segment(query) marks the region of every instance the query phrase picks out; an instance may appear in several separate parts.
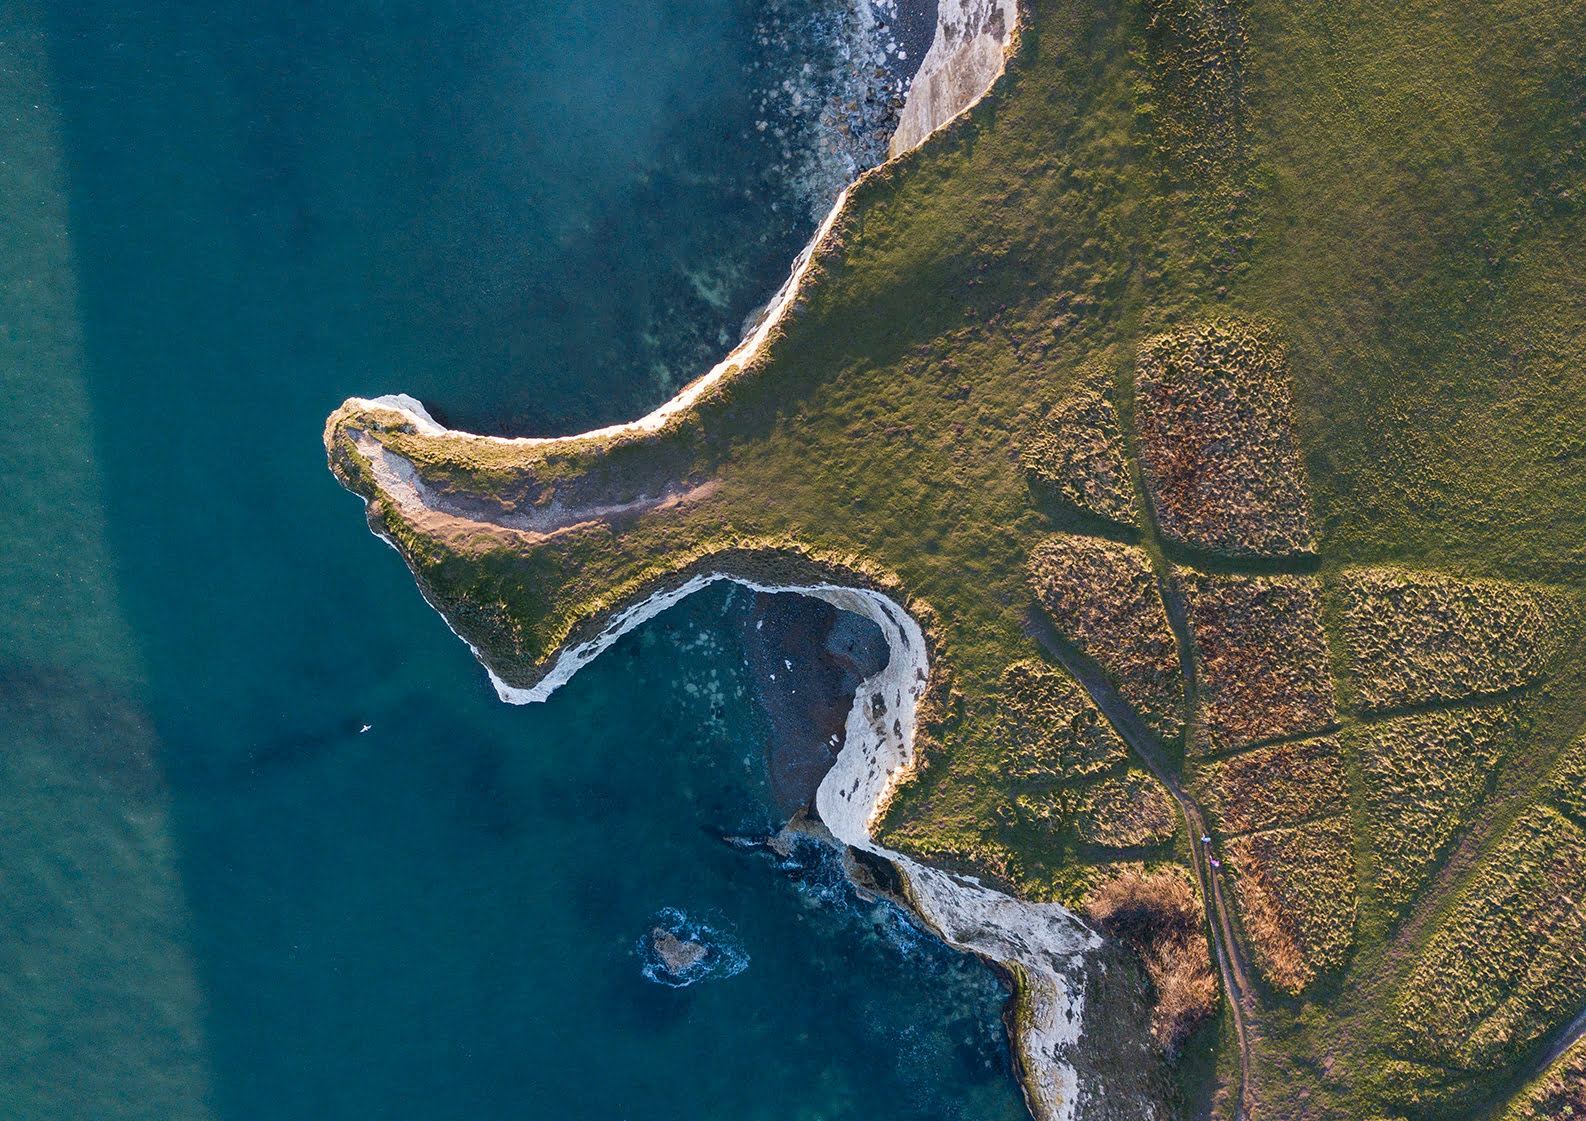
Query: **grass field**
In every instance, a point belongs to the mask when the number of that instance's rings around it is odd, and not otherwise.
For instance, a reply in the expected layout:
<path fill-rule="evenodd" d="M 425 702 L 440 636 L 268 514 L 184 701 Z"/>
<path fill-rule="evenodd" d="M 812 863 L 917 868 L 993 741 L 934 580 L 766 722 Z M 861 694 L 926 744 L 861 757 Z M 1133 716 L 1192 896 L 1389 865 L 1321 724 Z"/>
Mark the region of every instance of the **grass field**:
<path fill-rule="evenodd" d="M 1579 625 L 1578 607 L 1569 596 L 1554 588 L 1528 586 L 1494 580 L 1458 580 L 1443 574 L 1379 567 L 1346 570 L 1339 580 L 1345 599 L 1343 628 L 1357 702 L 1365 709 L 1391 710 L 1482 695 L 1498 695 L 1532 684 L 1546 671 Z"/>
<path fill-rule="evenodd" d="M 1334 818 L 1237 837 L 1228 844 L 1228 862 L 1232 866 L 1236 909 L 1258 970 L 1269 984 L 1286 994 L 1298 995 L 1321 976 L 1341 969 L 1353 941 L 1357 889 L 1354 859 L 1347 821 Z"/>
<path fill-rule="evenodd" d="M 1498 763 L 1512 746 L 1516 730 L 1513 712 L 1503 706 L 1420 713 L 1355 727 L 1354 738 L 1365 783 L 1365 807 L 1373 838 L 1374 870 L 1373 888 L 1387 907 L 1401 914 L 1434 872 L 1441 858 L 1486 791 Z"/>
<path fill-rule="evenodd" d="M 1159 735 L 1171 739 L 1181 732 L 1183 725 L 1184 684 L 1176 640 L 1149 557 L 1143 548 L 1098 538 L 1053 537 L 1038 544 L 1029 563 L 1030 583 L 1037 599 L 1064 637 L 1101 666 L 1123 698 L 1132 704 Z"/>
<path fill-rule="evenodd" d="M 558 644 L 594 633 L 622 603 L 704 566 L 883 586 L 927 625 L 934 662 L 917 741 L 926 763 L 887 810 L 888 843 L 1044 897 L 1080 902 L 1123 867 L 1189 859 L 1180 833 L 1157 858 L 1108 862 L 1018 816 L 1000 723 L 1003 676 L 1014 663 L 1043 661 L 1030 562 L 1059 533 L 1134 547 L 1135 586 L 1185 567 L 1215 577 L 1322 580 L 1319 627 L 1339 679 L 1348 813 L 1247 832 L 1229 851 L 1247 947 L 1275 990 L 1260 994 L 1252 1078 L 1266 1121 L 1452 1121 L 1501 1109 L 1528 1076 L 1538 1028 L 1586 1002 L 1570 971 L 1582 934 L 1548 901 L 1573 881 L 1580 806 L 1546 793 L 1545 774 L 1586 713 L 1582 647 L 1551 606 L 1586 593 L 1586 131 L 1586 7 L 1577 2 L 1324 0 L 1033 0 L 1007 79 L 972 112 L 921 150 L 865 178 L 821 253 L 797 311 L 765 353 L 669 428 L 648 437 L 519 451 L 379 429 L 379 417 L 333 419 L 332 460 L 354 490 L 373 489 L 345 433 L 359 425 L 411 460 L 427 485 L 522 511 L 716 484 L 694 502 L 576 525 L 541 541 L 476 529 L 426 530 L 376 502 L 372 518 L 396 539 L 425 590 L 506 679 L 527 683 Z M 1263 369 L 1281 352 L 1307 505 L 1272 482 L 1256 553 L 1190 519 L 1162 524 L 1172 470 L 1154 462 L 1164 339 L 1191 340 L 1233 320 L 1264 332 Z M 1079 501 L 1098 472 L 1086 457 L 1041 460 L 1087 477 L 1044 480 L 1029 459 L 1078 392 L 1115 401 L 1124 464 L 1143 516 L 1133 527 Z M 1377 713 L 1415 718 L 1494 691 L 1528 706 L 1525 734 L 1497 764 L 1439 759 L 1436 748 L 1373 747 Z M 1096 613 L 1092 657 L 1103 666 L 1139 656 L 1104 587 L 1070 609 Z M 1201 1033 L 1179 1061 L 1226 1087 L 1234 1067 L 1226 1033 Z M 1405 845 L 1393 922 L 1371 912 L 1397 828 Z M 1352 610 L 1362 569 L 1432 593 L 1415 612 L 1393 588 Z M 1149 702 L 1169 765 L 1183 768 L 1170 686 Z M 1282 790 L 1239 803 L 1281 818 L 1317 796 L 1308 779 L 1291 809 Z M 1215 712 L 1217 680 L 1208 694 L 1190 667 L 1182 709 Z M 1415 803 L 1422 824 L 1387 825 L 1387 807 Z M 1498 600 L 1457 591 L 1485 579 L 1505 582 Z M 1536 637 L 1541 661 L 1515 660 L 1516 635 Z M 1179 655 L 1191 625 L 1168 614 Z M 1154 659 L 1163 683 L 1180 663 Z M 1141 632 L 1166 643 L 1156 616 Z"/>
<path fill-rule="evenodd" d="M 1053 406 L 1021 449 L 1021 458 L 1032 479 L 1032 488 L 1083 515 L 1088 515 L 1129 528 L 1139 524 L 1139 505 L 1134 495 L 1126 456 L 1124 435 L 1119 424 L 1107 362 L 1103 359 L 1090 365 L 1073 388 Z"/>
<path fill-rule="evenodd" d="M 1569 747 L 1557 766 L 1550 780 L 1547 793 L 1559 810 L 1581 827 L 1586 828 L 1586 738 L 1581 738 Z"/>
<path fill-rule="evenodd" d="M 1548 806 L 1533 807 L 1508 831 L 1490 863 L 1477 874 L 1430 941 L 1392 1006 L 1393 1041 L 1404 1057 L 1438 1067 L 1472 1070 L 1502 1069 L 1518 1061 L 1549 1030 L 1569 1020 L 1586 998 L 1586 918 L 1577 902 L 1586 894 L 1586 834 Z"/>
<path fill-rule="evenodd" d="M 1004 751 L 1005 774 L 1017 781 L 1072 783 L 1123 767 L 1129 759 L 1127 747 L 1094 706 L 1084 691 L 1065 674 L 1041 662 L 1026 661 L 1012 664 L 1002 677 L 999 701 L 999 739 Z"/>
<path fill-rule="evenodd" d="M 1176 810 L 1170 798 L 1155 779 L 1143 770 L 1132 770 L 1121 776 L 1102 780 L 1089 786 L 1079 807 L 1077 825 L 1081 843 L 1102 848 L 1125 849 L 1160 848 L 1171 842 L 1177 833 Z"/>
<path fill-rule="evenodd" d="M 1347 812 L 1348 785 L 1339 740 L 1331 735 L 1259 748 L 1196 768 L 1191 781 L 1218 832 L 1232 836 Z"/>

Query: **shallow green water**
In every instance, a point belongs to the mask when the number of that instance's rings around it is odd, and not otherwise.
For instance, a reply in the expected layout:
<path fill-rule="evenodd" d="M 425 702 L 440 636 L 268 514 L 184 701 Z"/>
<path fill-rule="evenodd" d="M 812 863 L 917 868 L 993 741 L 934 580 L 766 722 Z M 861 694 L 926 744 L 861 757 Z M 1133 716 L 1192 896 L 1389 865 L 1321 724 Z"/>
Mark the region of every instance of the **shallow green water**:
<path fill-rule="evenodd" d="M 829 869 L 788 870 L 722 844 L 711 831 L 765 826 L 762 738 L 734 639 L 747 599 L 716 588 L 630 636 L 544 706 L 505 707 L 323 466 L 322 417 L 348 394 L 408 390 L 465 426 L 547 430 L 586 426 L 638 413 L 714 357 L 776 284 L 809 228 L 809 200 L 767 176 L 721 170 L 778 163 L 760 129 L 768 3 L 626 1 L 576 10 L 542 4 L 0 5 L 0 340 L 4 485 L 0 490 L 0 886 L 0 1116 L 30 1118 L 1020 1118 L 1000 1033 L 1001 990 L 982 967 L 923 940 L 893 914 L 854 903 Z M 644 980 L 636 942 L 667 906 L 722 929 L 749 960 L 738 975 L 674 990 Z M 810 14 L 786 4 L 773 13 L 783 33 Z"/>

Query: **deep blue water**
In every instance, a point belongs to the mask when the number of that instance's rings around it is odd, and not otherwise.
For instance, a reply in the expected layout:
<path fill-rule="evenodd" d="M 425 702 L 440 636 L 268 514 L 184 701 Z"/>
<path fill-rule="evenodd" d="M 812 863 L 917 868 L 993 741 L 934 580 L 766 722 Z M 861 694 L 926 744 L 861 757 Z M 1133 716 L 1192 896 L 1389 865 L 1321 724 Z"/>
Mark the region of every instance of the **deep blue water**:
<path fill-rule="evenodd" d="M 768 107 L 767 75 L 820 54 L 842 11 L 810 0 L 610 0 L 606 3 L 65 3 L 0 5 L 1 177 L 0 353 L 5 355 L 4 629 L 0 631 L 0 877 L 6 883 L 0 994 L 0 1115 L 14 1117 L 730 1119 L 1023 1117 L 997 1022 L 1003 993 L 987 971 L 846 894 L 830 870 L 796 874 L 721 843 L 714 833 L 768 825 L 760 727 L 735 638 L 747 600 L 718 588 L 629 637 L 543 706 L 505 707 L 323 466 L 322 419 L 347 395 L 408 390 L 456 424 L 489 430 L 575 430 L 641 413 L 724 353 L 808 235 L 831 172 L 800 161 L 809 134 Z M 749 962 L 738 974 L 674 990 L 644 979 L 635 945 L 663 908 L 677 908 L 728 936 Z"/>

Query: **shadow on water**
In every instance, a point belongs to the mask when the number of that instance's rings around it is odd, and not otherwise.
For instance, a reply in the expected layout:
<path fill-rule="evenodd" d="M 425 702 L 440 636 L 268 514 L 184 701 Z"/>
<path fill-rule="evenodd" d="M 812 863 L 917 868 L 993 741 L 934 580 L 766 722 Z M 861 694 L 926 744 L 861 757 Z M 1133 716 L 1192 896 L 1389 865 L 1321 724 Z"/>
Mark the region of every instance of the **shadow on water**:
<path fill-rule="evenodd" d="M 155 732 L 149 716 L 139 700 L 128 687 L 100 680 L 74 667 L 17 662 L 0 662 L 0 722 L 14 732 L 27 732 L 33 740 L 51 743 L 76 755 L 74 760 L 137 803 L 160 794 L 163 784 L 156 758 Z"/>

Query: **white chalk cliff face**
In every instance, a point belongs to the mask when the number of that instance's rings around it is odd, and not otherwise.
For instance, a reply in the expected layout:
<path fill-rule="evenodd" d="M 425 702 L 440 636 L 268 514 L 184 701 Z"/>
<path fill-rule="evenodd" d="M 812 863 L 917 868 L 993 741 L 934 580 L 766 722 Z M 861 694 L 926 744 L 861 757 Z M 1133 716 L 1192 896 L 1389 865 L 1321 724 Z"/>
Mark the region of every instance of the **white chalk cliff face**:
<path fill-rule="evenodd" d="M 929 134 L 976 102 L 1004 71 L 1005 54 L 1014 33 L 1017 17 L 1016 0 L 940 0 L 935 38 L 912 83 L 897 128 L 890 143 L 889 155 L 895 157 L 916 148 Z"/>
<path fill-rule="evenodd" d="M 988 959 L 1016 974 L 1022 1008 L 1012 1043 L 1025 1074 L 1025 1096 L 1037 1121 L 1069 1121 L 1078 1115 L 1081 1085 L 1072 1057 L 1080 1042 L 1086 953 L 1101 948 L 1102 940 L 1062 906 L 1024 902 L 969 878 L 930 868 L 875 841 L 871 830 L 891 790 L 915 767 L 914 738 L 917 704 L 925 689 L 929 671 L 924 635 L 916 621 L 889 598 L 877 592 L 829 586 L 785 589 L 812 595 L 877 622 L 887 639 L 891 656 L 886 667 L 860 685 L 846 724 L 844 747 L 816 794 L 816 810 L 823 823 L 841 842 L 886 858 L 900 872 L 917 913 L 950 945 Z"/>
<path fill-rule="evenodd" d="M 882 628 L 891 651 L 887 667 L 861 684 L 847 721 L 845 746 L 815 795 L 817 815 L 838 841 L 886 859 L 897 868 L 917 914 L 949 944 L 1005 967 L 1017 984 L 1013 1046 L 1024 1073 L 1025 1094 L 1035 1121 L 1076 1121 L 1106 1088 L 1082 1084 L 1074 1059 L 1081 1042 L 1084 984 L 1103 940 L 1060 905 L 1025 902 L 966 877 L 931 868 L 877 843 L 871 830 L 892 791 L 916 766 L 914 739 L 917 706 L 930 672 L 926 639 L 918 623 L 897 602 L 879 592 L 830 584 L 770 587 L 725 573 L 704 573 L 615 612 L 595 638 L 563 649 L 543 676 L 530 688 L 513 687 L 485 664 L 502 701 L 518 704 L 541 702 L 624 634 L 706 585 L 725 578 L 762 591 L 795 591 L 869 618 Z M 982 97 L 1002 71 L 1017 16 L 1014 0 L 941 0 L 935 38 L 909 93 L 890 152 L 895 156 L 911 149 Z M 728 358 L 648 416 L 637 421 L 557 441 L 595 440 L 630 431 L 655 431 L 692 406 L 706 388 L 750 359 L 794 300 L 812 255 L 847 201 L 845 190 L 760 323 Z M 387 452 L 370 459 L 379 466 L 376 483 L 384 497 L 412 517 L 434 510 L 433 499 L 401 458 Z M 404 413 L 417 433 L 528 446 L 547 440 L 468 436 L 443 429 L 414 398 L 396 395 L 354 404 Z"/>
<path fill-rule="evenodd" d="M 1088 956 L 1102 947 L 1102 939 L 1068 910 L 1058 905 L 1025 902 L 968 877 L 936 870 L 876 842 L 872 830 L 890 794 L 916 766 L 914 739 L 918 702 L 930 678 L 926 639 L 918 623 L 890 597 L 875 591 L 832 585 L 767 585 L 724 574 L 700 575 L 616 613 L 598 637 L 563 650 L 546 676 L 529 690 L 511 686 L 489 671 L 500 699 L 515 704 L 542 702 L 626 634 L 708 585 L 727 578 L 754 591 L 804 593 L 870 619 L 880 627 L 890 648 L 887 666 L 860 684 L 846 722 L 844 746 L 816 793 L 815 806 L 819 819 L 839 842 L 884 858 L 898 870 L 917 915 L 948 944 L 994 963 L 1015 976 L 1020 1010 L 1011 1042 L 1023 1071 L 1026 1100 L 1036 1121 L 1073 1121 L 1081 1116 L 1081 1081 L 1073 1059 L 1081 1041 Z M 399 502 L 415 501 L 418 492 L 395 488 L 386 495 Z M 1091 1086 L 1088 1098 L 1099 1101 L 1103 1088 Z"/>

